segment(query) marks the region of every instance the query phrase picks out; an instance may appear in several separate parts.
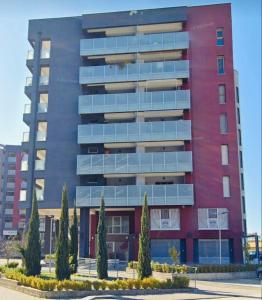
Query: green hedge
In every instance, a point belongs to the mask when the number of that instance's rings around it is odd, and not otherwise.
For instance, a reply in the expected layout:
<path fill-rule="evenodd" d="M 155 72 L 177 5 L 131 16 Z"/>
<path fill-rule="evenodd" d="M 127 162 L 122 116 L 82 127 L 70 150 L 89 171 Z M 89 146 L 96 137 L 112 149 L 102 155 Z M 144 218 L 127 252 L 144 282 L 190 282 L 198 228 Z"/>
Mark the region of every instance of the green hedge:
<path fill-rule="evenodd" d="M 42 278 L 31 276 L 27 276 L 18 271 L 11 269 L 5 269 L 5 274 L 6 278 L 16 280 L 21 285 L 26 286 L 45 291 L 62 290 L 115 290 L 138 289 L 158 289 L 187 288 L 189 285 L 189 279 L 186 277 L 177 277 L 172 280 L 168 279 L 169 280 L 162 281 L 152 278 L 146 278 L 142 280 L 136 279 L 131 279 L 108 281 L 104 280 L 100 281 L 87 281 L 65 280 L 61 281 L 55 280 L 47 280 Z"/>
<path fill-rule="evenodd" d="M 197 267 L 197 272 L 200 273 L 215 273 L 232 272 L 236 272 L 255 271 L 260 265 L 237 265 L 233 264 L 225 265 L 197 265 L 190 267 L 192 266 L 180 265 L 174 265 L 162 264 L 155 262 L 151 262 L 151 266 L 153 271 L 167 273 L 180 273 L 178 274 L 193 273 L 194 271 L 195 270 L 191 267 Z M 137 269 L 137 261 L 132 261 L 128 263 L 128 267 L 132 269 Z"/>

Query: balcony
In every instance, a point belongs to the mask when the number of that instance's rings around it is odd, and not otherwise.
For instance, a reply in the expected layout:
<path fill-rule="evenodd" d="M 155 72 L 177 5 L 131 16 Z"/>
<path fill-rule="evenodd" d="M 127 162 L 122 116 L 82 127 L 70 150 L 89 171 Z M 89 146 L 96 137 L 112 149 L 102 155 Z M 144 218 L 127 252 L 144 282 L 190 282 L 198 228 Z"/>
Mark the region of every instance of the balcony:
<path fill-rule="evenodd" d="M 189 60 L 181 60 L 179 61 L 167 61 L 159 62 L 143 63 L 139 63 L 120 65 L 91 66 L 85 67 L 80 67 L 80 74 L 79 78 L 80 84 L 92 84 L 99 83 L 116 82 L 129 81 L 152 80 L 158 80 L 180 78 L 189 78 Z"/>
<path fill-rule="evenodd" d="M 166 33 L 160 33 L 140 35 L 130 36 L 124 36 L 112 37 L 89 39 L 84 39 L 80 41 L 80 56 L 101 55 L 109 54 L 126 53 L 131 53 L 168 50 L 185 49 L 189 48 L 189 37 L 188 32 L 170 32 Z"/>
<path fill-rule="evenodd" d="M 79 155 L 77 158 L 77 175 L 96 174 L 128 174 L 151 173 L 167 173 L 188 172 L 192 172 L 192 152 L 188 151 L 183 151 L 179 152 L 169 152 L 147 153 L 134 153 L 114 154 L 110 154 L 102 155 L 104 154 L 92 155 Z"/>
<path fill-rule="evenodd" d="M 156 141 L 175 140 L 191 140 L 191 121 L 187 120 L 181 120 L 177 121 L 169 121 L 147 122 L 120 123 L 104 124 L 98 124 L 78 125 L 78 144 L 90 143 L 88 144 L 97 143 L 115 143 Z"/>
<path fill-rule="evenodd" d="M 31 104 L 25 104 L 24 108 L 23 121 L 25 123 L 28 125 L 30 124 L 31 120 Z"/>
<path fill-rule="evenodd" d="M 105 205 L 114 207 L 125 206 L 142 206 L 143 202 L 144 194 L 147 193 L 148 199 L 148 203 L 150 206 L 155 205 L 194 205 L 193 184 L 173 184 L 171 185 L 140 185 L 118 186 L 78 186 L 76 189 L 76 203 L 77 207 L 98 207 L 100 204 L 102 194 L 105 200 Z"/>
<path fill-rule="evenodd" d="M 79 96 L 79 114 L 105 113 L 120 112 L 127 112 L 146 111 L 186 109 L 190 109 L 190 90 L 173 90 L 171 91 L 143 92 L 133 93 L 107 94 L 85 95 Z"/>

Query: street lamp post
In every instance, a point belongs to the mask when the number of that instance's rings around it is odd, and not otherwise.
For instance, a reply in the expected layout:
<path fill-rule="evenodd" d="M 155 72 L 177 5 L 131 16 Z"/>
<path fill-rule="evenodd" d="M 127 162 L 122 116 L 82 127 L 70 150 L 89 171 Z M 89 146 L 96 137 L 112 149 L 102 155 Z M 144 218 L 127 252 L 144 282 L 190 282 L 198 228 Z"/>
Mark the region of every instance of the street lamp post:
<path fill-rule="evenodd" d="M 49 273 L 51 273 L 51 258 L 52 246 L 52 242 L 53 226 L 53 217 L 55 216 L 51 216 L 50 219 L 50 230 L 49 245 Z"/>
<path fill-rule="evenodd" d="M 221 266 L 222 262 L 222 244 L 221 229 L 221 217 L 219 216 L 226 214 L 228 214 L 228 211 L 225 211 L 221 213 L 218 213 L 219 218 L 218 219 L 218 224 L 219 240 L 219 263 Z"/>

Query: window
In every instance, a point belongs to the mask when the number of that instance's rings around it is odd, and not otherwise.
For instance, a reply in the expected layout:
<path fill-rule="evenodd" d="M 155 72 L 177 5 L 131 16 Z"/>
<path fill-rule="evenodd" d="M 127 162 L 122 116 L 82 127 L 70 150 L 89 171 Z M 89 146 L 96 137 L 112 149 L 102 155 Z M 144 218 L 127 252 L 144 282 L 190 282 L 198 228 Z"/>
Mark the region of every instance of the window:
<path fill-rule="evenodd" d="M 107 217 L 106 218 L 106 223 L 107 233 L 110 234 L 128 234 L 129 232 L 129 217 L 127 216 L 109 216 Z"/>
<path fill-rule="evenodd" d="M 242 151 L 239 152 L 240 160 L 240 167 L 243 168 L 243 158 Z"/>
<path fill-rule="evenodd" d="M 46 150 L 44 149 L 38 149 L 36 152 L 35 169 L 36 170 L 44 170 L 45 168 L 46 152 Z"/>
<path fill-rule="evenodd" d="M 150 213 L 151 217 L 150 219 L 151 221 L 151 230 L 179 230 L 180 228 L 180 218 L 179 209 L 151 209 Z"/>
<path fill-rule="evenodd" d="M 226 91 L 225 84 L 221 84 L 218 86 L 219 98 L 219 103 L 221 104 L 225 104 L 226 102 Z"/>
<path fill-rule="evenodd" d="M 246 213 L 245 204 L 245 198 L 246 197 L 242 196 L 242 207 L 243 213 Z"/>
<path fill-rule="evenodd" d="M 238 104 L 239 102 L 239 89 L 240 88 L 236 87 L 236 98 Z"/>
<path fill-rule="evenodd" d="M 219 46 L 223 46 L 224 44 L 224 32 L 223 28 L 218 28 L 216 31 L 216 45 Z"/>
<path fill-rule="evenodd" d="M 237 112 L 238 124 L 240 124 L 240 112 L 239 108 L 237 108 Z"/>
<path fill-rule="evenodd" d="M 199 230 L 211 230 L 218 229 L 227 230 L 228 228 L 228 210 L 225 208 L 200 208 L 202 209 L 198 209 L 198 226 Z"/>
<path fill-rule="evenodd" d="M 243 191 L 244 189 L 244 176 L 242 172 L 241 174 L 241 187 Z"/>
<path fill-rule="evenodd" d="M 226 197 L 230 197 L 230 177 L 228 176 L 223 176 L 223 195 L 226 199 Z"/>
<path fill-rule="evenodd" d="M 223 75 L 225 73 L 224 66 L 224 56 L 218 56 L 217 59 L 217 67 L 218 73 L 219 75 Z"/>
<path fill-rule="evenodd" d="M 47 131 L 47 122 L 43 121 L 39 121 L 37 125 L 37 141 L 46 141 Z"/>
<path fill-rule="evenodd" d="M 98 153 L 98 148 L 96 147 L 88 147 L 88 153 L 90 154 L 94 153 L 92 154 L 97 153 Z"/>
<path fill-rule="evenodd" d="M 228 145 L 221 145 L 221 155 L 222 165 L 228 165 L 229 161 L 228 149 Z"/>
<path fill-rule="evenodd" d="M 40 178 L 35 180 L 35 184 L 36 196 L 38 201 L 43 201 L 44 199 L 44 195 L 45 181 L 44 179 L 40 179 Z"/>
<path fill-rule="evenodd" d="M 202 264 L 219 264 L 220 262 L 219 252 L 220 253 L 219 247 L 220 249 L 220 244 L 218 239 L 199 239 L 198 243 L 199 255 L 199 263 Z M 222 264 L 228 264 L 231 262 L 230 261 L 229 240 L 225 239 L 221 239 L 221 260 Z"/>
<path fill-rule="evenodd" d="M 241 135 L 241 131 L 242 130 L 238 129 L 239 143 L 240 146 L 242 146 L 242 140 Z"/>
<path fill-rule="evenodd" d="M 24 152 L 25 153 L 22 153 L 21 167 L 21 171 L 27 171 L 28 169 L 28 153 Z"/>
<path fill-rule="evenodd" d="M 21 189 L 20 192 L 20 196 L 19 200 L 22 201 L 26 201 L 26 197 L 27 191 L 23 189 Z"/>
<path fill-rule="evenodd" d="M 228 125 L 227 114 L 223 113 L 225 114 L 221 114 L 220 117 L 220 132 L 223 134 L 228 133 Z"/>
<path fill-rule="evenodd" d="M 178 239 L 151 239 L 151 257 L 153 261 L 156 261 L 160 263 L 167 263 L 171 264 L 173 263 L 172 258 L 171 258 L 169 253 L 169 249 L 175 247 L 177 251 L 181 253 L 180 246 L 180 240 Z M 179 258 L 181 259 L 181 255 Z"/>
<path fill-rule="evenodd" d="M 40 93 L 39 96 L 38 111 L 38 113 L 46 113 L 48 109 L 48 94 L 46 93 Z"/>
<path fill-rule="evenodd" d="M 41 66 L 40 72 L 39 85 L 48 85 L 49 81 L 49 67 L 47 66 L 43 66 L 42 68 Z"/>
<path fill-rule="evenodd" d="M 41 59 L 46 59 L 50 58 L 50 57 L 51 41 L 49 40 L 43 40 L 41 46 Z"/>

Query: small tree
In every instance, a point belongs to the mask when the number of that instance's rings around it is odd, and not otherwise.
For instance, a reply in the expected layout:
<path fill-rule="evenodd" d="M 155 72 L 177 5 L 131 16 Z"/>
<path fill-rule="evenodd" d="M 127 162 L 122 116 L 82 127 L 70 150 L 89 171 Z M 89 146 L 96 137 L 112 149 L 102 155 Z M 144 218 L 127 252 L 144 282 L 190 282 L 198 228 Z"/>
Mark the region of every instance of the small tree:
<path fill-rule="evenodd" d="M 175 264 L 178 264 L 179 260 L 180 254 L 175 247 L 171 247 L 169 250 L 169 254 L 173 260 Z"/>
<path fill-rule="evenodd" d="M 149 211 L 147 201 L 147 195 L 145 192 L 144 199 L 144 204 L 142 209 L 141 222 L 141 232 L 139 236 L 139 243 L 138 262 L 137 271 L 139 280 L 140 279 L 144 279 L 143 278 L 151 276 L 152 272 L 151 265 L 151 256 L 150 235 L 150 230 L 149 215 Z"/>
<path fill-rule="evenodd" d="M 73 218 L 73 222 L 70 228 L 70 235 L 71 237 L 69 254 L 70 258 L 70 267 L 71 273 L 75 273 L 77 272 L 78 264 L 78 259 L 77 261 L 78 253 L 78 222 L 76 206 L 74 203 L 74 211 Z"/>
<path fill-rule="evenodd" d="M 67 189 L 65 185 L 64 185 L 62 193 L 61 215 L 60 219 L 59 234 L 56 252 L 56 266 L 55 270 L 56 274 L 56 278 L 59 280 L 70 279 L 69 255 L 68 238 L 68 225 L 69 223 L 68 210 Z"/>
<path fill-rule="evenodd" d="M 99 279 L 104 279 L 108 277 L 108 261 L 107 263 L 108 258 L 107 251 L 106 238 L 105 217 L 105 205 L 103 195 L 101 198 L 101 202 L 99 214 L 99 220 L 97 230 L 97 242 L 96 249 L 97 269 L 97 274 Z"/>
<path fill-rule="evenodd" d="M 41 247 L 39 229 L 39 225 L 40 225 L 36 193 L 34 189 L 31 214 L 30 218 L 28 231 L 25 238 L 25 247 L 19 246 L 19 250 L 22 255 L 23 259 L 23 263 L 25 268 L 25 273 L 29 276 L 35 276 L 41 274 Z"/>

